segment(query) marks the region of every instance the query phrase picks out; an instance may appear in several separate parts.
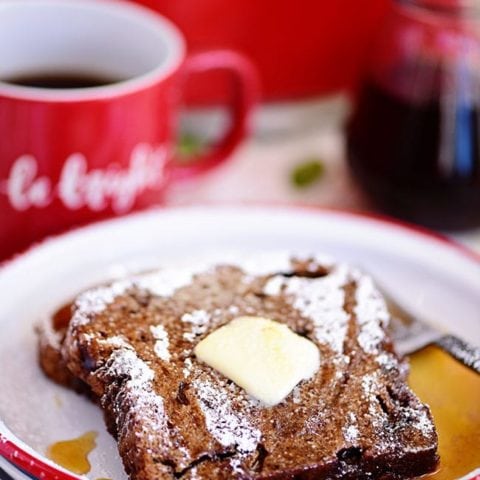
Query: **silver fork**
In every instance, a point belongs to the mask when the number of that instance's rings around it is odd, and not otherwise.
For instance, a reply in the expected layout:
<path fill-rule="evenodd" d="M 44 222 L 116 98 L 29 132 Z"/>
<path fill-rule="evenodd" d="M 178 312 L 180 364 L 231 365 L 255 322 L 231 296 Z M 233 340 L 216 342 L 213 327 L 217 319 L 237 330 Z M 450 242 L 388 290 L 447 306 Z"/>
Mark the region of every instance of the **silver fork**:
<path fill-rule="evenodd" d="M 396 347 L 397 352 L 404 355 L 413 353 L 429 345 L 436 345 L 460 362 L 480 374 L 480 347 L 475 346 L 456 336 L 436 328 L 428 322 L 418 318 L 403 307 L 389 294 L 383 289 L 380 289 L 385 299 L 390 312 L 392 316 L 392 321 L 390 327 L 390 331 Z"/>

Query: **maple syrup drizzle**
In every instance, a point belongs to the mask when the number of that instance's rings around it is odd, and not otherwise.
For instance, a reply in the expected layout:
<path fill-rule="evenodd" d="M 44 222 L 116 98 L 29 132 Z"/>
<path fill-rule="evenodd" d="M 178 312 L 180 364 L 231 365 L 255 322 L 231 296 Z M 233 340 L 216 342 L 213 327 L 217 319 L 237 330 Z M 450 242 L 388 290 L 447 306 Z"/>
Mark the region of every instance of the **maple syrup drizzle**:
<path fill-rule="evenodd" d="M 88 473 L 91 468 L 88 458 L 89 453 L 96 447 L 96 439 L 98 434 L 94 431 L 90 431 L 77 438 L 57 442 L 49 446 L 47 450 L 47 456 L 56 463 L 61 466 L 72 472 L 80 475 Z"/>
<path fill-rule="evenodd" d="M 452 358 L 438 347 L 430 346 L 410 356 L 411 371 L 409 381 L 411 387 L 421 400 L 430 406 L 439 437 L 439 447 L 440 463 L 438 471 L 424 478 L 431 480 L 448 480 L 461 477 L 474 470 L 480 465 L 480 375 Z"/>

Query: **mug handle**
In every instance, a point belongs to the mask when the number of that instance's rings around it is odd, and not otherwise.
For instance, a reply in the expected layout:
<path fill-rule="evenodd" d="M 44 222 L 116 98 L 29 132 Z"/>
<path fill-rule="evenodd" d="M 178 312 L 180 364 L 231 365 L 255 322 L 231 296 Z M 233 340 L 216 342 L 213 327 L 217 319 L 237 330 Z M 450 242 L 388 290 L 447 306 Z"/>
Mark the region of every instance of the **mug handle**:
<path fill-rule="evenodd" d="M 250 61 L 239 53 L 226 49 L 222 49 L 190 54 L 182 67 L 182 79 L 184 84 L 187 77 L 196 73 L 200 73 L 210 70 L 229 70 L 233 75 L 234 88 L 229 107 L 232 117 L 231 127 L 227 131 L 223 137 L 209 152 L 195 156 L 189 160 L 188 164 L 181 164 L 176 157 L 172 163 L 171 175 L 173 180 L 187 179 L 206 172 L 217 166 L 226 160 L 249 131 L 250 126 L 251 114 L 259 96 L 259 84 L 256 70 Z"/>

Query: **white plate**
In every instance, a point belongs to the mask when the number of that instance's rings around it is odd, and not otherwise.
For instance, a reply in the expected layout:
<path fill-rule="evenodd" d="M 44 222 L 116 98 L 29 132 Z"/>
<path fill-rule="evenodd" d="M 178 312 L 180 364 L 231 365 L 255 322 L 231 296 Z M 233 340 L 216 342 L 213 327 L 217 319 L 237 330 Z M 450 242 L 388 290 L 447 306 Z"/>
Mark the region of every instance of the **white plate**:
<path fill-rule="evenodd" d="M 224 258 L 252 252 L 256 253 L 282 249 L 303 253 L 324 252 L 356 264 L 368 271 L 413 312 L 450 330 L 476 344 L 480 344 L 480 257 L 445 240 L 423 232 L 373 218 L 344 213 L 296 207 L 249 207 L 194 207 L 157 210 L 91 226 L 46 242 L 0 268 L 0 451 L 6 452 L 31 472 L 53 478 L 38 461 L 51 442 L 72 438 L 90 430 L 99 431 L 98 446 L 90 456 L 93 467 L 89 478 L 105 477 L 120 480 L 126 479 L 114 442 L 105 430 L 99 409 L 80 396 L 53 384 L 44 377 L 37 366 L 34 322 L 46 315 L 83 288 L 110 278 L 154 266 L 184 264 L 194 257 Z M 17 478 L 24 478 L 0 458 L 0 465 Z"/>

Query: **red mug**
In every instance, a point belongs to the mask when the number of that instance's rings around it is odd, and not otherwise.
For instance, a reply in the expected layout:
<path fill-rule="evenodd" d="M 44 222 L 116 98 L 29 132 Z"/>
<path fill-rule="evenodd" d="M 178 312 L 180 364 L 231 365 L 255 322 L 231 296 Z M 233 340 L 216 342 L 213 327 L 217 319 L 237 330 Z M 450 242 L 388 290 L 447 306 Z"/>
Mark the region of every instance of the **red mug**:
<path fill-rule="evenodd" d="M 256 76 L 251 64 L 241 55 L 229 50 L 210 51 L 186 56 L 184 39 L 176 27 L 162 17 L 142 7 L 120 1 L 90 0 L 13 0 L 0 3 L 0 141 L 0 258 L 4 258 L 34 241 L 73 226 L 147 207 L 162 202 L 167 184 L 178 179 L 191 177 L 215 167 L 226 159 L 246 133 L 252 108 L 257 95 Z M 190 75 L 208 70 L 228 70 L 234 83 L 230 105 L 233 118 L 229 129 L 216 145 L 187 165 L 175 162 L 175 136 L 183 89 Z M 39 77 L 44 83 L 57 82 L 68 75 L 69 84 L 43 86 L 38 86 Z M 81 79 L 87 77 L 105 80 L 92 86 L 83 85 Z M 70 88 L 74 80 L 81 85 Z"/>

